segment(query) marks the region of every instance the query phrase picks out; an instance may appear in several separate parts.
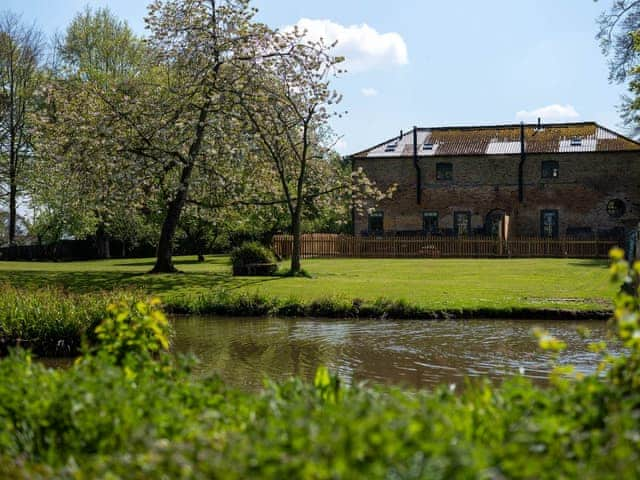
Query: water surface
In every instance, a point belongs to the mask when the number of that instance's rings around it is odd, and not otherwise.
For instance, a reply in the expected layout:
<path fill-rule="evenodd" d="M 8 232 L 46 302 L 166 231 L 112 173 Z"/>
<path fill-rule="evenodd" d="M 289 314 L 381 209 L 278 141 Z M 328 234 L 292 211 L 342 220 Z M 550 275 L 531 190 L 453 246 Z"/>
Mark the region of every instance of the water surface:
<path fill-rule="evenodd" d="M 568 346 L 562 357 L 562 363 L 571 363 L 584 373 L 594 372 L 598 362 L 598 356 L 587 351 L 588 343 L 608 338 L 608 327 L 604 321 L 564 321 L 482 320 L 418 321 L 290 319 L 251 319 L 196 317 L 174 318 L 175 334 L 173 350 L 177 352 L 196 354 L 201 362 L 196 369 L 196 375 L 217 374 L 230 384 L 248 390 L 260 389 L 265 377 L 280 381 L 295 376 L 311 380 L 318 365 L 326 365 L 348 383 L 364 381 L 420 388 L 445 383 L 461 384 L 464 377 L 486 376 L 495 380 L 521 373 L 537 381 L 546 379 L 550 370 L 550 355 L 540 351 L 531 330 L 535 327 L 542 327 L 564 340 Z M 578 334 L 579 327 L 591 329 L 592 337 L 586 340 Z"/>

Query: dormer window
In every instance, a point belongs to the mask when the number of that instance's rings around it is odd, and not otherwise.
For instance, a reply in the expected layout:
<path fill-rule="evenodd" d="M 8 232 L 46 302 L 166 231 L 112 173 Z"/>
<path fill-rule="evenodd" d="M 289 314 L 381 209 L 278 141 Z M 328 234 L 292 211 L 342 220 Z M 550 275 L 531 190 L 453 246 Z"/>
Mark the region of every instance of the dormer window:
<path fill-rule="evenodd" d="M 571 146 L 574 147 L 578 147 L 582 146 L 582 138 L 580 137 L 572 137 L 570 143 Z"/>
<path fill-rule="evenodd" d="M 397 148 L 398 144 L 397 142 L 389 144 L 385 147 L 385 152 L 389 153 L 391 152 L 395 152 L 396 148 Z"/>
<path fill-rule="evenodd" d="M 423 146 L 423 151 L 432 151 L 434 147 L 434 144 L 432 143 L 425 143 Z"/>

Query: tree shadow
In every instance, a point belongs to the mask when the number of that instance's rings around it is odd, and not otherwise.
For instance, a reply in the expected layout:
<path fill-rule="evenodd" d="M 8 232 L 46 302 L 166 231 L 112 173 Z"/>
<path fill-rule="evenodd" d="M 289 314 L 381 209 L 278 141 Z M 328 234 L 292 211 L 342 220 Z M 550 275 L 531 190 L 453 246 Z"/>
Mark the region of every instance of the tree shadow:
<path fill-rule="evenodd" d="M 585 267 L 593 268 L 596 267 L 609 268 L 609 261 L 604 259 L 585 259 L 580 261 L 573 261 L 567 264 L 570 266 Z"/>
<path fill-rule="evenodd" d="M 247 287 L 265 284 L 282 279 L 282 277 L 232 277 L 230 272 L 218 271 L 211 271 L 197 272 L 189 271 L 179 274 L 157 274 L 151 275 L 144 272 L 98 271 L 61 271 L 34 270 L 22 271 L 16 270 L 8 271 L 0 271 L 0 284 L 7 283 L 20 288 L 35 289 L 46 287 L 60 288 L 75 293 L 87 293 L 101 291 L 110 291 L 120 289 L 139 289 L 145 292 L 159 294 L 175 292 L 201 292 L 211 290 L 238 290 Z"/>
<path fill-rule="evenodd" d="M 199 265 L 203 266 L 210 265 L 230 265 L 228 256 L 219 255 L 221 256 L 214 255 L 205 257 L 205 262 L 201 262 L 195 258 L 174 258 L 173 264 L 177 267 L 184 265 Z M 155 259 L 150 259 L 147 258 L 143 259 L 123 259 L 117 263 L 112 263 L 113 266 L 118 267 L 144 267 L 142 266 L 152 267 L 156 264 Z"/>
<path fill-rule="evenodd" d="M 74 292 L 80 293 L 84 293 L 102 290 L 112 290 L 117 288 L 135 286 L 133 279 L 143 277 L 142 273 L 112 272 L 57 272 L 37 270 L 30 270 L 28 271 L 4 271 L 0 273 L 0 283 L 6 282 L 18 287 L 30 289 L 35 289 L 47 287 L 57 287 Z"/>

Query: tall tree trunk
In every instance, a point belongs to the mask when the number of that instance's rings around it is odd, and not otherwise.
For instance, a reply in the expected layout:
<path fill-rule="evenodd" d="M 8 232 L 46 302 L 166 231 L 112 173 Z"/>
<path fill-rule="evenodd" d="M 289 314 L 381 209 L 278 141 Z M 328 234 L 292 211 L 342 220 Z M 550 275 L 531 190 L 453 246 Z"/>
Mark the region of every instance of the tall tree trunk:
<path fill-rule="evenodd" d="M 290 274 L 294 276 L 300 273 L 301 269 L 301 205 L 299 201 L 292 218 L 292 224 L 293 246 L 291 260 Z"/>
<path fill-rule="evenodd" d="M 172 260 L 173 246 L 173 241 L 184 205 L 188 195 L 189 182 L 193 168 L 193 164 L 191 163 L 184 167 L 181 177 L 180 187 L 175 197 L 169 204 L 168 210 L 163 224 L 156 254 L 156 262 L 154 267 L 150 273 L 174 273 L 178 271 L 175 267 Z"/>
<path fill-rule="evenodd" d="M 175 235 L 182 211 L 187 200 L 190 180 L 196 160 L 200 152 L 205 134 L 206 122 L 212 102 L 211 96 L 207 95 L 207 99 L 201 108 L 199 114 L 198 123 L 196 127 L 194 140 L 189 149 L 189 154 L 185 165 L 182 171 L 178 190 L 174 199 L 169 203 L 169 207 L 162 228 L 156 254 L 156 262 L 154 267 L 150 273 L 174 273 L 178 271 L 173 264 L 172 257 L 173 239 Z"/>
<path fill-rule="evenodd" d="M 111 258 L 110 251 L 110 240 L 109 236 L 106 232 L 104 225 L 101 223 L 96 232 L 96 240 L 97 254 L 98 258 L 103 259 L 107 259 Z"/>
<path fill-rule="evenodd" d="M 9 205 L 9 243 L 11 246 L 15 245 L 16 232 L 17 228 L 17 179 L 13 161 L 12 159 L 10 168 Z"/>

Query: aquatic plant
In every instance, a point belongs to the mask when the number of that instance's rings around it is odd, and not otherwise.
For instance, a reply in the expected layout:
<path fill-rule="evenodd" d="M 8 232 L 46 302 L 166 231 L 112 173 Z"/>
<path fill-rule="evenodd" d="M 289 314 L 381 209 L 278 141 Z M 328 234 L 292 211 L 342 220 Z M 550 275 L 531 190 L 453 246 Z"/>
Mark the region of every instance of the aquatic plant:
<path fill-rule="evenodd" d="M 18 289 L 9 285 L 0 285 L 0 354 L 6 354 L 8 347 L 19 346 L 30 349 L 39 355 L 56 356 L 76 355 L 79 351 L 84 336 L 93 337 L 93 330 L 104 317 L 105 309 L 111 298 L 129 298 L 138 293 L 130 292 L 120 292 L 113 294 L 70 294 L 55 288 L 29 289 Z"/>

